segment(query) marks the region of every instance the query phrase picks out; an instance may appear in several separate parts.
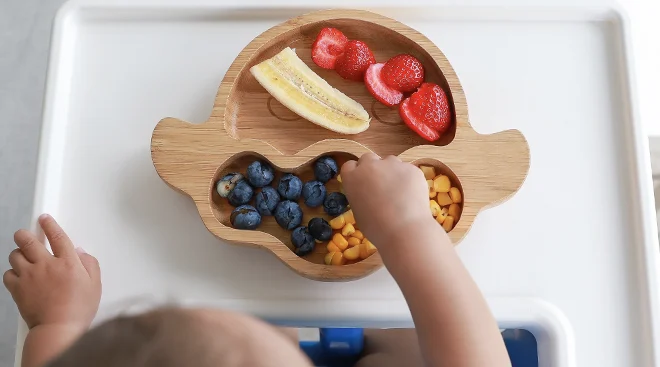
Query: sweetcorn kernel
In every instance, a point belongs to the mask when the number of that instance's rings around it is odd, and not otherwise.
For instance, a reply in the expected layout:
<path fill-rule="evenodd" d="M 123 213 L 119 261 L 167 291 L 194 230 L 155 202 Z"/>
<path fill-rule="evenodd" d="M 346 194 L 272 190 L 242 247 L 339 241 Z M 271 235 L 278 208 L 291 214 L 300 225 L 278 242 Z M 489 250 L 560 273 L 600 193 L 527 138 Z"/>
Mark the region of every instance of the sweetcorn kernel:
<path fill-rule="evenodd" d="M 325 255 L 324 262 L 327 265 L 331 265 L 332 259 L 335 253 L 336 252 L 330 252 Z"/>
<path fill-rule="evenodd" d="M 448 215 L 452 217 L 456 220 L 458 220 L 460 216 L 461 212 L 461 209 L 459 205 L 454 203 L 455 204 L 451 204 L 448 209 Z"/>
<path fill-rule="evenodd" d="M 342 180 L 340 174 L 338 174 L 337 177 L 336 176 L 338 182 L 342 183 Z"/>
<path fill-rule="evenodd" d="M 454 221 L 454 217 L 448 215 L 442 224 L 442 226 L 445 230 L 447 232 L 451 231 L 452 227 L 453 229 Z"/>
<path fill-rule="evenodd" d="M 338 230 L 342 228 L 343 228 L 346 223 L 343 214 L 332 219 L 329 223 L 332 229 Z"/>
<path fill-rule="evenodd" d="M 440 212 L 436 218 L 436 220 L 439 224 L 443 224 L 448 215 L 448 209 L 446 208 L 442 208 Z"/>
<path fill-rule="evenodd" d="M 351 209 L 342 214 L 344 217 L 345 222 L 348 224 L 354 224 L 356 223 L 352 209 Z"/>
<path fill-rule="evenodd" d="M 453 203 L 453 202 L 449 196 L 446 192 L 438 192 L 436 198 L 436 200 L 440 206 L 447 206 Z"/>
<path fill-rule="evenodd" d="M 436 192 L 441 193 L 439 192 L 445 193 L 449 192 L 449 191 L 451 187 L 451 183 L 449 177 L 445 175 L 439 175 L 433 179 L 433 187 Z"/>
<path fill-rule="evenodd" d="M 341 233 L 344 237 L 348 237 L 352 235 L 355 231 L 355 230 L 354 226 L 350 223 L 347 223 L 343 228 L 341 231 Z"/>
<path fill-rule="evenodd" d="M 435 190 L 431 189 L 429 192 L 429 198 L 433 198 L 436 197 L 437 192 Z"/>
<path fill-rule="evenodd" d="M 333 256 L 332 255 L 331 264 L 334 265 L 344 265 L 346 261 L 346 260 L 341 252 L 335 252 Z"/>
<path fill-rule="evenodd" d="M 336 233 L 333 237 L 332 240 L 339 249 L 339 250 L 343 251 L 348 247 L 348 243 L 346 239 L 340 233 Z"/>
<path fill-rule="evenodd" d="M 449 191 L 449 195 L 453 202 L 456 203 L 460 203 L 462 199 L 462 197 L 461 193 L 459 189 L 455 187 L 451 187 Z"/>
<path fill-rule="evenodd" d="M 360 256 L 360 249 L 359 245 L 354 247 L 348 248 L 343 254 L 345 259 L 350 261 L 355 260 L 357 260 Z"/>
<path fill-rule="evenodd" d="M 332 241 L 330 241 L 327 245 L 326 247 L 329 253 L 330 252 L 341 252 L 338 246 Z"/>
<path fill-rule="evenodd" d="M 437 202 L 438 201 L 432 200 L 429 201 L 430 205 L 430 209 L 433 217 L 437 217 L 439 213 L 441 210 L 441 208 Z"/>
<path fill-rule="evenodd" d="M 348 245 L 350 247 L 358 246 L 361 242 L 362 241 L 358 238 L 354 237 L 351 237 L 347 239 Z"/>
<path fill-rule="evenodd" d="M 433 180 L 426 180 L 429 190 L 431 190 L 433 187 Z"/>
<path fill-rule="evenodd" d="M 436 176 L 435 169 L 433 166 L 419 166 L 419 167 L 422 171 L 423 172 L 425 177 L 427 180 L 431 180 Z"/>
<path fill-rule="evenodd" d="M 360 258 L 364 260 L 365 259 L 372 255 L 373 253 L 377 252 L 377 251 L 376 247 L 369 241 L 367 240 L 362 242 L 359 247 L 360 251 Z"/>

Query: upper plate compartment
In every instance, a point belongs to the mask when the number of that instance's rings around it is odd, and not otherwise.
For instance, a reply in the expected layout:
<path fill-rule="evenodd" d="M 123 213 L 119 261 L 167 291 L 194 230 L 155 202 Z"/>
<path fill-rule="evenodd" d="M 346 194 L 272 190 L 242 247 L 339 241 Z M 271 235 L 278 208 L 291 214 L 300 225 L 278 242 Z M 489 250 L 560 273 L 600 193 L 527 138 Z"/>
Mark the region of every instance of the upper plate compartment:
<path fill-rule="evenodd" d="M 328 10 L 308 14 L 292 19 L 268 30 L 249 43 L 233 62 L 221 84 L 210 121 L 223 123 L 228 134 L 235 139 L 255 139 L 266 141 L 284 154 L 294 154 L 316 142 L 326 139 L 350 139 L 362 144 L 379 155 L 398 155 L 410 148 L 420 145 L 448 145 L 456 134 L 457 116 L 465 116 L 465 122 L 458 121 L 458 128 L 467 123 L 467 113 L 465 103 L 456 103 L 465 100 L 462 90 L 453 69 L 443 54 L 433 43 L 420 33 L 392 19 L 365 11 L 355 10 Z M 365 42 L 373 52 L 378 62 L 384 62 L 393 56 L 404 53 L 411 54 L 421 61 L 425 69 L 425 81 L 440 84 L 447 94 L 452 108 L 452 126 L 437 142 L 429 143 L 407 127 L 399 117 L 398 108 L 388 108 L 377 101 L 368 91 L 363 83 L 343 79 L 335 71 L 320 68 L 311 61 L 311 47 L 321 29 L 326 27 L 334 27 L 342 31 L 348 38 Z M 358 102 L 366 109 L 372 118 L 370 126 L 366 131 L 356 135 L 342 135 L 313 124 L 289 110 L 272 97 L 256 80 L 249 71 L 251 67 L 277 54 L 286 47 L 291 47 L 310 68 L 330 84 Z"/>

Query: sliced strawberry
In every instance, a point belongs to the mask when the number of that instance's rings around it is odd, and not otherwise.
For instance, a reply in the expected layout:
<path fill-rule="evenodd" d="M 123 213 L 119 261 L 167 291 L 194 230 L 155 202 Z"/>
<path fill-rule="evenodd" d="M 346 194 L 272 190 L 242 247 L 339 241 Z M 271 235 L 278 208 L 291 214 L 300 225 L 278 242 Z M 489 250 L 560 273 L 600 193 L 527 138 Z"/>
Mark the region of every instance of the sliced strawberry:
<path fill-rule="evenodd" d="M 334 69 L 338 57 L 343 54 L 345 48 L 348 41 L 348 39 L 342 32 L 335 28 L 323 28 L 319 33 L 315 41 L 312 46 L 312 59 L 315 64 L 324 69 Z"/>
<path fill-rule="evenodd" d="M 402 54 L 393 57 L 385 63 L 385 65 L 382 71 L 384 82 L 390 87 L 402 92 L 411 92 L 417 89 L 422 83 L 424 79 L 424 70 L 423 66 L 419 60 L 412 56 L 407 54 Z"/>
<path fill-rule="evenodd" d="M 372 52 L 364 42 L 352 40 L 348 42 L 343 54 L 336 61 L 335 69 L 340 76 L 346 79 L 357 81 L 362 81 L 364 78 L 364 74 L 369 66 L 375 63 L 375 58 Z"/>
<path fill-rule="evenodd" d="M 369 66 L 365 74 L 364 82 L 369 92 L 380 102 L 388 106 L 394 106 L 400 103 L 403 97 L 403 93 L 387 86 L 381 78 L 381 70 L 383 69 L 384 63 L 377 63 Z"/>
<path fill-rule="evenodd" d="M 410 107 L 410 98 L 406 98 L 401 104 L 399 108 L 399 112 L 401 117 L 406 125 L 420 136 L 425 139 L 432 142 L 440 138 L 440 134 L 435 130 L 434 130 L 424 123 L 423 120 L 413 114 L 412 113 Z"/>

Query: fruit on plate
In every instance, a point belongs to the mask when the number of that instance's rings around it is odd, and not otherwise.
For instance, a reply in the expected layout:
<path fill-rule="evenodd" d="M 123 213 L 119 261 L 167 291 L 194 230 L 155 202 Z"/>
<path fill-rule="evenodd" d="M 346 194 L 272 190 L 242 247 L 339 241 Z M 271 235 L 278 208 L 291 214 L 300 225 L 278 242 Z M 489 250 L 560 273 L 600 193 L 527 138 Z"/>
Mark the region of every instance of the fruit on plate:
<path fill-rule="evenodd" d="M 263 87 L 277 100 L 292 111 L 311 122 L 330 130 L 344 134 L 357 134 L 367 129 L 371 118 L 363 106 L 333 87 L 308 67 L 296 54 L 291 48 L 287 47 L 274 56 L 250 68 L 250 72 Z"/>
<path fill-rule="evenodd" d="M 241 205 L 233 210 L 230 216 L 230 221 L 233 227 L 237 229 L 241 229 L 252 230 L 256 229 L 261 223 L 261 217 L 255 208 L 249 205 Z"/>
<path fill-rule="evenodd" d="M 329 223 L 336 232 L 326 246 L 328 253 L 323 260 L 326 265 L 338 265 L 351 264 L 367 258 L 377 251 L 376 247 L 356 228 L 356 224 L 352 210 L 348 211 L 332 219 Z"/>
<path fill-rule="evenodd" d="M 324 205 L 324 209 L 329 215 L 336 216 L 341 214 L 345 212 L 348 208 L 348 201 L 344 194 L 337 192 L 333 192 L 328 194 L 325 199 L 323 205 Z"/>
<path fill-rule="evenodd" d="M 353 40 L 347 43 L 343 53 L 336 61 L 335 69 L 342 78 L 355 81 L 363 81 L 365 72 L 370 65 L 376 63 L 375 57 L 369 48 L 363 41 Z"/>
<path fill-rule="evenodd" d="M 317 207 L 322 205 L 324 201 L 326 194 L 326 188 L 324 184 L 320 181 L 313 180 L 315 181 L 309 181 L 305 183 L 302 189 L 302 196 L 306 205 L 310 207 Z"/>
<path fill-rule="evenodd" d="M 316 241 L 324 242 L 330 240 L 333 233 L 332 229 L 329 224 L 325 219 L 318 217 L 311 219 L 308 224 L 308 228 L 309 232 Z"/>
<path fill-rule="evenodd" d="M 331 157 L 327 156 L 322 156 L 315 161 L 313 169 L 316 179 L 324 183 L 328 182 L 331 179 L 337 174 L 339 170 L 337 162 Z"/>
<path fill-rule="evenodd" d="M 235 187 L 237 182 L 243 180 L 243 175 L 239 173 L 229 173 L 223 177 L 217 182 L 216 186 L 216 190 L 219 195 L 224 198 L 227 198 L 228 196 Z"/>
<path fill-rule="evenodd" d="M 331 70 L 335 68 L 337 58 L 342 55 L 349 40 L 342 32 L 335 28 L 323 28 L 319 33 L 315 41 L 312 46 L 312 61 L 317 65 L 322 68 Z"/>
<path fill-rule="evenodd" d="M 407 54 L 401 54 L 393 57 L 385 63 L 382 69 L 382 78 L 386 85 L 395 90 L 406 93 L 415 91 L 421 85 L 424 80 L 424 69 L 422 63 L 417 59 L 411 55 Z"/>
<path fill-rule="evenodd" d="M 257 160 L 250 164 L 247 168 L 247 178 L 252 187 L 259 188 L 268 185 L 273 181 L 274 177 L 274 171 L 272 166 L 265 162 Z"/>
<path fill-rule="evenodd" d="M 296 200 L 300 197 L 303 185 L 301 180 L 296 176 L 290 173 L 282 176 L 279 181 L 277 189 L 278 192 L 283 199 Z"/>
<path fill-rule="evenodd" d="M 442 227 L 448 232 L 452 230 L 459 219 L 462 211 L 461 205 L 463 198 L 462 194 L 459 188 L 453 185 L 449 176 L 441 174 L 436 174 L 436 169 L 432 166 L 421 165 L 419 167 L 422 171 L 427 179 L 430 195 L 430 203 L 429 205 L 431 214 Z M 330 225 L 334 224 L 331 220 Z M 432 179 L 427 178 L 432 177 Z"/>
<path fill-rule="evenodd" d="M 315 240 L 309 232 L 307 227 L 301 226 L 293 230 L 291 236 L 291 242 L 295 248 L 295 252 L 298 256 L 302 256 L 306 255 L 310 253 L 314 250 L 315 244 Z"/>
<path fill-rule="evenodd" d="M 423 83 L 418 90 L 400 104 L 399 113 L 405 124 L 423 138 L 429 141 L 435 141 L 449 128 L 451 121 L 451 114 L 448 99 L 443 89 L 438 85 L 431 83 Z"/>
<path fill-rule="evenodd" d="M 266 186 L 256 193 L 255 198 L 255 206 L 258 212 L 263 216 L 271 216 L 280 200 L 280 196 L 277 191 L 277 190 L 270 186 Z"/>
<path fill-rule="evenodd" d="M 387 85 L 383 79 L 382 72 L 385 64 L 381 63 L 377 63 L 369 66 L 365 74 L 364 82 L 369 92 L 380 102 L 387 106 L 394 106 L 400 103 L 403 98 L 403 93 Z"/>
<path fill-rule="evenodd" d="M 241 179 L 236 183 L 234 187 L 229 193 L 227 197 L 228 200 L 231 205 L 237 207 L 241 205 L 248 204 L 252 198 L 254 190 L 249 184 L 246 179 Z"/>
<path fill-rule="evenodd" d="M 276 207 L 274 215 L 276 221 L 283 229 L 291 230 L 297 227 L 301 224 L 302 220 L 303 213 L 301 209 L 298 204 L 292 201 L 288 200 L 284 200 L 279 203 Z"/>

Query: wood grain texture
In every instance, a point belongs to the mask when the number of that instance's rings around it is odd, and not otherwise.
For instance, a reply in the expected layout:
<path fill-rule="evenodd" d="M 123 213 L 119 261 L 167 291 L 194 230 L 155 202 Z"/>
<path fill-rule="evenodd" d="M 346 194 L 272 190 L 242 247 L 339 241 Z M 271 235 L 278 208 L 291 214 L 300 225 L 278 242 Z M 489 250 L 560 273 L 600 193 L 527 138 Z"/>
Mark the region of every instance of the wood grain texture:
<path fill-rule="evenodd" d="M 348 280 L 364 277 L 383 265 L 378 254 L 356 264 L 341 266 L 322 265 L 322 248 L 306 258 L 300 258 L 289 249 L 288 233 L 277 226 L 269 217 L 257 231 L 235 230 L 228 225 L 229 204 L 214 195 L 214 182 L 226 172 L 233 170 L 244 172 L 248 163 L 257 157 L 265 159 L 284 172 L 296 172 L 305 178 L 311 174 L 310 164 L 320 155 L 331 154 L 344 161 L 371 151 L 381 155 L 396 154 L 404 161 L 434 165 L 458 182 L 463 191 L 464 200 L 461 218 L 449 235 L 457 244 L 466 234 L 480 210 L 499 203 L 514 194 L 522 184 L 528 172 L 530 161 L 528 143 L 518 130 L 510 130 L 490 135 L 478 135 L 470 126 L 464 92 L 452 67 L 440 50 L 422 34 L 394 20 L 366 11 L 341 9 L 315 12 L 291 19 L 264 32 L 245 47 L 228 70 L 220 86 L 210 119 L 202 124 L 192 124 L 173 118 L 165 118 L 157 124 L 152 137 L 151 148 L 154 165 L 161 178 L 171 186 L 193 198 L 205 226 L 216 236 L 231 243 L 266 248 L 296 272 L 308 278 L 327 281 Z M 310 59 L 310 47 L 319 30 L 329 26 L 338 28 L 350 38 L 363 40 L 371 47 L 379 63 L 398 53 L 409 53 L 419 58 L 425 66 L 426 80 L 441 85 L 446 91 L 453 109 L 453 127 L 437 142 L 430 144 L 420 138 L 403 124 L 396 110 L 379 105 L 362 84 L 343 80 L 332 71 L 319 69 Z M 303 61 L 332 85 L 362 104 L 373 118 L 369 130 L 357 135 L 340 135 L 301 119 L 276 101 L 257 83 L 248 71 L 250 67 L 274 55 L 287 46 L 294 48 Z M 303 206 L 306 220 L 322 213 Z M 338 189 L 331 184 L 329 191 Z"/>

